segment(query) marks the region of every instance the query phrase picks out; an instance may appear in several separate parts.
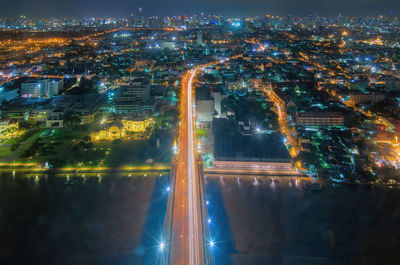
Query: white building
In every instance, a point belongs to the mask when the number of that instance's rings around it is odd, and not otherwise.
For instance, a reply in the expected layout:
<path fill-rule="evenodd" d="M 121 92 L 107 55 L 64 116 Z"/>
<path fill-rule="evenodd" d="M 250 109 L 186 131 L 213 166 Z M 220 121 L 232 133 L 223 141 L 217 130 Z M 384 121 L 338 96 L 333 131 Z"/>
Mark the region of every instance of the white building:
<path fill-rule="evenodd" d="M 45 97 L 51 97 L 58 94 L 60 89 L 62 89 L 63 85 L 63 80 L 61 80 L 37 79 L 39 80 L 28 81 L 21 84 L 21 96 L 36 98 Z"/>
<path fill-rule="evenodd" d="M 167 49 L 172 50 L 176 48 L 176 43 L 174 42 L 170 42 L 166 41 L 161 43 L 161 48 L 163 49 Z"/>
<path fill-rule="evenodd" d="M 28 81 L 21 84 L 21 96 L 27 97 L 31 97 L 36 98 L 43 97 L 48 89 L 48 82 L 47 78 L 42 80 Z"/>
<path fill-rule="evenodd" d="M 47 97 L 51 97 L 59 94 L 59 91 L 62 90 L 63 86 L 63 79 L 59 79 L 57 80 L 52 80 L 50 81 L 48 86 Z"/>
<path fill-rule="evenodd" d="M 119 98 L 125 101 L 130 100 L 136 100 L 134 99 L 142 100 L 144 101 L 149 99 L 150 95 L 150 83 L 133 83 L 129 86 L 125 85 L 121 86 L 120 87 L 118 91 L 119 92 L 116 98 L 118 100 Z"/>
<path fill-rule="evenodd" d="M 197 113 L 197 122 L 204 123 L 208 123 L 212 122 L 212 116 L 214 108 L 214 103 L 213 99 L 200 99 L 196 101 L 197 109 L 196 107 Z"/>
<path fill-rule="evenodd" d="M 212 96 L 214 100 L 214 108 L 217 113 L 217 115 L 221 115 L 222 110 L 221 107 L 221 103 L 224 98 L 228 98 L 227 97 L 226 95 L 222 95 L 221 92 L 214 92 L 213 91 Z"/>
<path fill-rule="evenodd" d="M 214 100 L 212 96 L 211 98 L 209 87 L 199 87 L 196 91 L 196 122 L 202 124 L 207 123 L 211 123 L 213 119 L 214 107 Z"/>

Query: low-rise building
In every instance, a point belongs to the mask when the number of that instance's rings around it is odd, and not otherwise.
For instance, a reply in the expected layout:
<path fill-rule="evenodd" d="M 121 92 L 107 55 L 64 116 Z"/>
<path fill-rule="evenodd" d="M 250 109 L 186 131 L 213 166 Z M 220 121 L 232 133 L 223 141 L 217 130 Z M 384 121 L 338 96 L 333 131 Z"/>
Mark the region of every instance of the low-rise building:
<path fill-rule="evenodd" d="M 130 132 L 137 133 L 142 133 L 146 131 L 154 122 L 153 118 L 149 118 L 135 117 L 136 118 L 125 117 L 119 121 L 108 123 L 102 128 L 93 132 L 90 136 L 93 141 L 104 140 L 112 140 L 122 138 Z"/>
<path fill-rule="evenodd" d="M 94 122 L 94 118 L 104 101 L 104 96 L 95 94 L 81 95 L 83 96 L 73 95 L 59 95 L 46 100 L 40 104 L 37 104 L 34 108 L 30 110 L 28 122 L 33 125 L 37 125 L 49 128 L 60 128 L 64 126 L 63 120 L 67 113 L 72 113 L 81 119 L 81 124 L 86 124 Z"/>
<path fill-rule="evenodd" d="M 60 128 L 64 127 L 64 112 L 62 111 L 53 111 L 47 116 L 46 123 L 46 128 Z"/>
<path fill-rule="evenodd" d="M 114 106 L 115 112 L 121 114 L 132 113 L 136 113 L 146 111 L 154 112 L 156 108 L 156 104 L 154 99 L 150 99 L 144 102 L 137 100 L 127 100 L 115 99 L 114 102 Z"/>
<path fill-rule="evenodd" d="M 92 141 L 105 140 L 112 140 L 121 138 L 124 136 L 124 132 L 123 125 L 121 122 L 114 122 L 97 131 L 93 132 L 90 136 L 92 140 Z"/>
<path fill-rule="evenodd" d="M 28 119 L 30 112 L 34 107 L 36 105 L 44 101 L 42 99 L 22 98 L 16 98 L 1 107 L 2 119 L 7 119 L 28 120 Z"/>
<path fill-rule="evenodd" d="M 273 174 L 283 174 L 290 175 L 295 174 L 292 165 L 289 153 L 282 140 L 282 136 L 278 133 L 266 134 L 257 134 L 253 135 L 240 133 L 236 128 L 234 120 L 230 119 L 214 119 L 213 124 L 214 146 L 214 169 L 210 169 L 209 171 L 232 173 L 237 173 L 244 169 L 247 172 L 251 171 L 262 172 Z"/>
<path fill-rule="evenodd" d="M 354 105 L 361 103 L 373 103 L 380 102 L 386 99 L 384 94 L 374 93 L 366 94 L 360 93 L 356 93 L 358 94 L 350 94 L 350 102 Z"/>
<path fill-rule="evenodd" d="M 21 85 L 21 96 L 28 97 L 36 98 L 45 97 L 51 97 L 57 95 L 62 88 L 63 86 L 63 80 L 61 79 L 35 79 L 37 80 L 32 80 L 24 82 Z"/>
<path fill-rule="evenodd" d="M 139 100 L 146 101 L 150 96 L 150 83 L 148 82 L 134 82 L 136 83 L 131 83 L 131 85 L 125 85 L 121 86 L 118 90 L 118 94 L 116 98 L 122 98 L 125 100 Z"/>
<path fill-rule="evenodd" d="M 295 121 L 296 125 L 305 126 L 342 126 L 344 122 L 344 119 L 342 114 L 338 112 L 297 112 L 295 117 Z"/>
<path fill-rule="evenodd" d="M 9 101 L 17 97 L 18 97 L 18 90 L 16 89 L 8 91 L 0 91 L 0 106 L 1 106 L 3 101 Z"/>
<path fill-rule="evenodd" d="M 153 118 L 144 118 L 146 119 L 140 118 L 125 118 L 121 120 L 123 127 L 125 131 L 134 132 L 145 132 L 147 128 L 153 124 L 154 122 Z"/>
<path fill-rule="evenodd" d="M 113 100 L 115 112 L 118 113 L 136 113 L 144 111 L 149 111 L 154 112 L 156 103 L 154 98 L 150 98 L 150 82 L 146 79 L 142 80 L 138 80 L 130 82 L 130 85 L 123 85 L 118 88 L 117 95 Z"/>
<path fill-rule="evenodd" d="M 211 123 L 213 118 L 214 108 L 214 100 L 211 96 L 210 93 L 210 89 L 207 87 L 201 87 L 196 90 L 196 122 L 202 124 L 204 124 Z"/>

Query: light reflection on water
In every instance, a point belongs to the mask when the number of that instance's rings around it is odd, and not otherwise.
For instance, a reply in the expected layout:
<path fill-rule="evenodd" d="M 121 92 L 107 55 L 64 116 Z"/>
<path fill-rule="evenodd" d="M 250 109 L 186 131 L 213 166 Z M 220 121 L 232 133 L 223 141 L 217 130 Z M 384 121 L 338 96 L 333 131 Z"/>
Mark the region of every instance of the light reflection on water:
<path fill-rule="evenodd" d="M 400 221 L 400 209 L 397 203 L 400 199 L 400 193 L 399 186 L 341 185 L 322 182 L 320 186 L 314 182 L 294 177 L 230 176 L 223 176 L 225 185 L 214 186 L 222 176 L 214 177 L 208 176 L 207 192 L 211 192 L 215 199 L 217 193 L 221 193 L 220 202 L 213 201 L 212 205 L 219 205 L 218 209 L 212 209 L 213 218 L 220 219 L 226 218 L 228 223 L 214 224 L 212 230 L 217 233 L 223 231 L 223 237 L 217 240 L 230 242 L 229 244 L 220 246 L 219 264 L 282 264 L 277 261 L 290 260 L 290 264 L 393 264 L 391 261 L 400 259 L 400 254 L 396 250 L 400 245 L 400 229 L 398 225 Z"/>
<path fill-rule="evenodd" d="M 168 174 L 150 173 L 67 173 L 52 175 L 38 173 L 28 174 L 11 172 L 0 172 L 0 264 L 31 264 L 32 259 L 42 264 L 141 264 L 148 253 L 153 240 L 145 237 L 161 233 L 153 230 L 160 229 L 159 224 L 163 223 L 164 209 L 168 197 L 163 190 L 168 182 Z M 144 251 L 134 253 L 140 246 Z"/>

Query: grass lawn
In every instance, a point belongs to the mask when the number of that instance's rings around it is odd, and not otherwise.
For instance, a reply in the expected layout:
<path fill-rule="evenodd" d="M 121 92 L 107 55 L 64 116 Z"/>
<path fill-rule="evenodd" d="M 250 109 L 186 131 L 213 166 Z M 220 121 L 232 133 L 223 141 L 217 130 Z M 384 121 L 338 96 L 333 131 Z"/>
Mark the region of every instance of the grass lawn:
<path fill-rule="evenodd" d="M 15 161 L 24 161 L 28 159 L 26 158 L 21 158 L 21 154 L 23 154 L 39 137 L 42 132 L 42 130 L 38 131 L 36 131 L 30 136 L 26 139 L 21 144 L 16 150 L 14 153 L 11 149 L 12 145 L 24 139 L 24 136 L 9 141 L 7 145 L 5 146 L 0 147 L 0 155 L 1 161 L 8 161 L 6 162 Z"/>
<path fill-rule="evenodd" d="M 115 144 L 111 142 L 103 145 L 111 149 L 105 160 L 105 165 L 111 167 L 115 167 L 128 164 L 133 164 L 135 165 L 144 164 L 147 158 L 146 151 L 149 147 L 148 141 L 123 141 L 123 142 Z"/>
<path fill-rule="evenodd" d="M 61 140 L 70 139 L 81 139 L 85 136 L 89 135 L 91 131 L 89 126 L 78 126 L 80 127 L 73 128 L 69 128 L 55 129 L 55 131 L 51 136 L 47 137 L 43 137 L 44 139 L 53 140 L 58 140 L 63 139 Z"/>
<path fill-rule="evenodd" d="M 196 136 L 199 137 L 207 136 L 208 134 L 208 129 L 198 129 L 200 128 L 196 129 Z"/>
<path fill-rule="evenodd" d="M 123 165 L 143 165 L 148 159 L 152 159 L 154 162 L 165 163 L 169 163 L 172 157 L 172 149 L 173 141 L 172 132 L 168 131 L 156 131 L 149 140 L 137 141 L 123 141 L 118 143 L 108 142 L 104 142 L 95 146 L 106 148 L 110 148 L 110 151 L 105 160 L 105 166 L 112 167 L 117 167 Z M 159 146 L 157 148 L 157 138 L 159 142 Z"/>
<path fill-rule="evenodd" d="M 17 150 L 18 153 L 22 153 L 23 151 L 27 149 L 39 138 L 43 131 L 44 130 L 39 130 L 32 134 L 28 139 L 24 141 L 23 145 Z"/>
<path fill-rule="evenodd" d="M 17 150 L 16 154 L 11 150 L 11 146 L 4 146 L 0 147 L 0 161 L 30 161 L 42 164 L 46 162 L 55 167 L 75 166 L 82 162 L 84 166 L 96 166 L 100 165 L 110 167 L 118 167 L 123 165 L 138 166 L 144 165 L 147 160 L 151 159 L 156 163 L 169 163 L 172 157 L 172 149 L 173 139 L 171 131 L 156 131 L 150 139 L 142 140 L 131 140 L 113 141 L 87 142 L 82 139 L 89 135 L 91 131 L 90 126 L 81 126 L 76 128 L 64 128 L 51 131 L 47 129 L 35 131 L 30 137 L 25 140 Z"/>
<path fill-rule="evenodd" d="M 71 163 L 79 162 L 79 158 L 75 157 L 72 151 L 73 146 L 80 142 L 82 138 L 90 134 L 90 128 L 86 126 L 81 126 L 76 128 L 65 128 L 59 129 L 52 135 L 48 137 L 42 137 L 41 140 L 46 144 L 44 145 L 52 151 L 47 154 L 46 153 L 36 157 L 35 160 L 38 160 L 43 163 L 48 161 L 55 166 L 62 166 Z"/>
<path fill-rule="evenodd" d="M 32 134 L 29 138 L 25 140 L 17 150 L 17 155 L 11 154 L 4 147 L 4 151 L 0 148 L 1 155 L 8 156 L 8 160 L 13 159 L 20 161 L 23 161 L 29 159 L 33 162 L 42 163 L 48 162 L 55 166 L 62 166 L 69 162 L 73 156 L 71 151 L 74 145 L 79 142 L 82 138 L 90 133 L 90 129 L 86 126 L 82 126 L 75 128 L 66 128 L 58 129 L 51 133 L 48 133 L 50 129 L 39 130 Z"/>
<path fill-rule="evenodd" d="M 10 145 L 8 146 L 4 146 L 0 147 L 0 162 L 3 161 L 11 161 L 16 160 L 16 155 L 15 157 L 13 150 L 12 152 L 11 147 Z"/>

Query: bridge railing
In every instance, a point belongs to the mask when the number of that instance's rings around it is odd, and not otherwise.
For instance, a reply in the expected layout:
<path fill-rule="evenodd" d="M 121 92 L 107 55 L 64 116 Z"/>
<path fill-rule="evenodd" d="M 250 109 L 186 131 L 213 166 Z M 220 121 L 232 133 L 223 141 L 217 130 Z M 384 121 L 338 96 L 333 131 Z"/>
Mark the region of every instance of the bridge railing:
<path fill-rule="evenodd" d="M 168 200 L 167 204 L 167 208 L 164 220 L 163 228 L 161 236 L 167 246 L 165 250 L 161 254 L 160 258 L 156 264 L 163 265 L 169 265 L 171 256 L 171 249 L 173 241 L 172 230 L 173 219 L 174 203 L 174 193 L 176 182 L 177 161 L 176 156 L 172 159 L 172 164 L 170 176 L 170 185 L 171 189 Z"/>
<path fill-rule="evenodd" d="M 206 205 L 206 199 L 205 194 L 206 196 L 205 187 L 205 181 L 203 169 L 203 165 L 202 161 L 201 156 L 197 156 L 197 174 L 199 181 L 199 187 L 201 216 L 202 224 L 203 242 L 204 260 L 204 264 L 209 265 L 214 265 L 215 262 L 214 257 L 210 251 L 210 247 L 209 247 L 207 239 L 211 239 L 211 235 L 209 227 L 207 220 L 208 220 L 208 213 Z"/>

